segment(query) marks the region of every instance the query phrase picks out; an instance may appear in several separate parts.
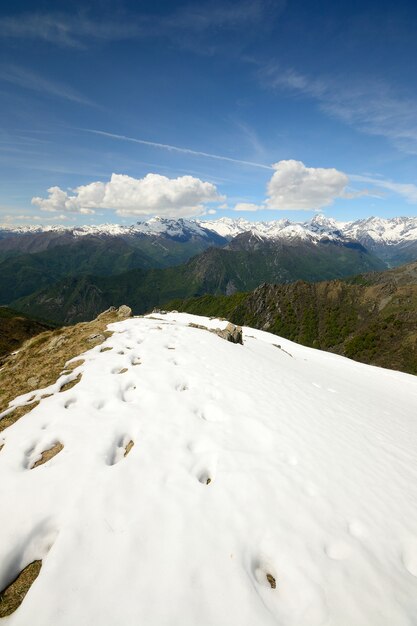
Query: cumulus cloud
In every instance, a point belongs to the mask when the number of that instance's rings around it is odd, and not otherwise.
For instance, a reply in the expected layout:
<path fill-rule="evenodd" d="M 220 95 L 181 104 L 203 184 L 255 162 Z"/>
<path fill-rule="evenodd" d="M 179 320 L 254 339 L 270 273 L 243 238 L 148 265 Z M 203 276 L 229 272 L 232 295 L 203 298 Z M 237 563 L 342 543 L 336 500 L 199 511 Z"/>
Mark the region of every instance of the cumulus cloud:
<path fill-rule="evenodd" d="M 48 189 L 49 196 L 45 198 L 37 197 L 32 198 L 32 204 L 39 206 L 43 211 L 85 213 L 94 213 L 96 209 L 108 209 L 113 210 L 119 215 L 126 216 L 130 215 L 143 216 L 158 215 L 168 217 L 186 217 L 200 215 L 206 211 L 206 204 L 223 200 L 223 196 L 219 195 L 215 185 L 191 176 L 183 176 L 173 179 L 160 175 L 150 173 L 143 178 L 137 179 L 126 175 L 112 174 L 110 181 L 106 182 L 95 182 L 77 187 L 70 194 L 56 186 Z"/>
<path fill-rule="evenodd" d="M 348 176 L 334 168 L 320 168 L 306 167 L 301 161 L 291 160 L 283 160 L 273 165 L 275 171 L 267 186 L 267 197 L 264 208 L 275 210 L 313 210 L 330 205 L 336 198 L 344 196 L 345 189 L 349 181 Z"/>

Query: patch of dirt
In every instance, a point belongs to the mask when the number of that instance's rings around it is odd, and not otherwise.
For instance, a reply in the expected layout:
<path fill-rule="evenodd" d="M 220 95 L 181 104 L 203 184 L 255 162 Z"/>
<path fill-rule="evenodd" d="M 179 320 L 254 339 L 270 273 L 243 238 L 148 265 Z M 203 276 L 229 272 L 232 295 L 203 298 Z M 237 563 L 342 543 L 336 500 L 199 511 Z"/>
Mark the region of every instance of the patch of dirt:
<path fill-rule="evenodd" d="M 274 589 L 276 588 L 276 581 L 274 577 L 269 573 L 267 573 L 266 576 L 267 580 L 273 590 Z"/>
<path fill-rule="evenodd" d="M 34 581 L 39 575 L 42 565 L 42 560 L 35 560 L 23 569 L 16 579 L 0 592 L 0 618 L 6 617 L 14 612 L 19 607 Z"/>
<path fill-rule="evenodd" d="M 60 393 L 66 391 L 70 389 L 80 382 L 82 375 L 80 372 L 74 379 L 62 385 L 59 391 Z"/>
<path fill-rule="evenodd" d="M 0 433 L 7 428 L 12 425 L 19 419 L 34 409 L 39 403 L 39 400 L 26 405 L 20 406 L 15 409 L 0 420 Z"/>
<path fill-rule="evenodd" d="M 33 469 L 49 461 L 60 452 L 61 452 L 64 446 L 60 442 L 56 442 L 52 447 L 42 452 L 41 458 L 32 465 L 29 469 Z"/>
<path fill-rule="evenodd" d="M 134 445 L 134 443 L 131 439 L 127 444 L 125 448 L 124 457 L 126 457 L 129 453 L 133 447 Z"/>
<path fill-rule="evenodd" d="M 84 364 L 85 360 L 83 359 L 78 359 L 66 365 L 66 370 L 68 371 L 72 371 L 78 367 Z"/>

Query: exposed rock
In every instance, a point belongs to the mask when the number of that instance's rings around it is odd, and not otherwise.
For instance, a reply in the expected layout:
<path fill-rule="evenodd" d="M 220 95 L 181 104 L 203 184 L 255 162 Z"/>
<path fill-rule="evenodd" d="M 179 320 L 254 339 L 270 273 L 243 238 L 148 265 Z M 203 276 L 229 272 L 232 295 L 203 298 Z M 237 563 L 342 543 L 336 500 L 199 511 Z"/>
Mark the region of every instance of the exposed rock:
<path fill-rule="evenodd" d="M 221 338 L 233 343 L 243 345 L 243 335 L 241 326 L 237 326 L 229 322 L 225 329 L 211 329 L 203 325 L 197 324 L 190 322 L 189 327 L 206 330 L 215 334 Z"/>
<path fill-rule="evenodd" d="M 129 306 L 125 305 L 121 305 L 117 310 L 117 317 L 120 319 L 125 319 L 127 318 L 132 317 L 132 310 Z"/>
<path fill-rule="evenodd" d="M 118 308 L 113 306 L 99 314 L 96 319 L 99 320 L 109 316 L 115 317 L 121 320 L 126 319 L 132 316 L 132 309 L 126 305 L 122 305 Z"/>
<path fill-rule="evenodd" d="M 229 322 L 224 330 L 216 329 L 214 331 L 218 336 L 230 342 L 243 345 L 243 339 L 242 328 L 241 326 L 237 326 Z"/>

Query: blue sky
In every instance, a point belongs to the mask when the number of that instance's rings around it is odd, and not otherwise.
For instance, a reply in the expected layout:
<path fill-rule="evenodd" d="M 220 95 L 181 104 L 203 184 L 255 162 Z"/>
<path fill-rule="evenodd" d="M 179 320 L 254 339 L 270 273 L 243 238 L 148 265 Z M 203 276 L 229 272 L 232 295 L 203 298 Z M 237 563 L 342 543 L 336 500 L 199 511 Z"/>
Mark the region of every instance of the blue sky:
<path fill-rule="evenodd" d="M 157 214 L 171 216 L 244 217 L 248 219 L 309 219 L 316 210 L 341 220 L 371 216 L 417 215 L 417 3 L 369 1 L 343 3 L 294 0 L 258 0 L 234 2 L 85 2 L 87 3 L 2 1 L 0 17 L 0 87 L 1 109 L 0 156 L 1 162 L 0 223 L 69 223 L 132 222 Z"/>

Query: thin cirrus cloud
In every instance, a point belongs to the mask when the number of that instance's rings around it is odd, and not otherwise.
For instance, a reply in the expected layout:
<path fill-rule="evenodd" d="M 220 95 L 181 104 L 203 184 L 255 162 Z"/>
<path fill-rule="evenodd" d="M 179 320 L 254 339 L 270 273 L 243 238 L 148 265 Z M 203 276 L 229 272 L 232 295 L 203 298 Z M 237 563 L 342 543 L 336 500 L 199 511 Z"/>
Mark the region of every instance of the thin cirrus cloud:
<path fill-rule="evenodd" d="M 250 28 L 253 34 L 257 33 L 252 25 L 270 27 L 271 22 L 270 15 L 283 12 L 287 0 L 245 0 L 239 3 L 224 1 L 191 3 L 163 15 L 156 13 L 127 12 L 120 8 L 115 14 L 96 17 L 89 11 L 84 10 L 77 13 L 38 11 L 0 17 L 0 38 L 11 39 L 37 40 L 63 47 L 85 49 L 93 43 L 117 41 L 137 38 L 164 37 L 170 39 L 183 46 L 195 48 L 199 51 L 214 52 L 216 47 L 211 36 L 210 44 L 205 40 L 203 45 L 196 46 L 198 38 L 216 33 L 221 30 L 230 33 L 234 32 L 242 39 L 241 34 L 242 28 Z"/>
<path fill-rule="evenodd" d="M 15 65 L 9 64 L 0 65 L 0 81 L 15 85 L 21 88 L 36 92 L 45 95 L 56 97 L 84 105 L 91 106 L 97 106 L 93 102 L 69 86 L 59 82 L 55 82 L 45 78 L 36 73 Z"/>
<path fill-rule="evenodd" d="M 163 217 L 185 217 L 201 215 L 206 212 L 208 204 L 224 200 L 224 197 L 219 194 L 215 185 L 191 176 L 183 176 L 173 179 L 161 175 L 149 173 L 144 178 L 138 179 L 125 175 L 113 174 L 108 182 L 95 182 L 77 187 L 71 195 L 57 186 L 49 188 L 47 198 L 36 197 L 32 198 L 32 204 L 47 212 L 66 212 L 86 214 L 94 213 L 98 209 L 107 209 L 114 210 L 118 215 L 125 216 L 131 215 L 145 217 L 157 214 Z"/>
<path fill-rule="evenodd" d="M 142 139 L 121 135 L 93 129 L 80 129 L 80 130 L 102 136 L 122 141 L 130 142 L 175 152 L 202 157 L 244 165 L 270 170 L 273 170 L 272 166 L 250 161 L 242 160 L 224 156 L 191 149 Z"/>
<path fill-rule="evenodd" d="M 300 73 L 293 69 L 285 69 L 278 65 L 270 65 L 260 73 L 261 83 L 272 88 L 289 91 L 295 94 L 303 95 L 316 101 L 322 111 L 350 125 L 367 134 L 385 137 L 398 149 L 404 152 L 417 154 L 417 101 L 405 95 L 402 96 L 383 80 L 365 80 L 350 81 L 348 85 L 336 79 L 325 77 L 316 78 Z"/>
<path fill-rule="evenodd" d="M 351 174 L 350 179 L 357 182 L 364 183 L 369 183 L 378 188 L 390 191 L 403 197 L 409 204 L 417 204 L 417 185 L 410 183 L 398 183 L 393 181 L 376 178 L 367 176 Z"/>
<path fill-rule="evenodd" d="M 30 39 L 42 41 L 64 47 L 83 49 L 93 41 L 115 41 L 137 37 L 142 31 L 140 24 L 130 20 L 110 20 L 92 19 L 85 15 L 71 15 L 64 13 L 28 13 L 17 16 L 6 16 L 0 19 L 0 37 L 4 39 Z"/>

